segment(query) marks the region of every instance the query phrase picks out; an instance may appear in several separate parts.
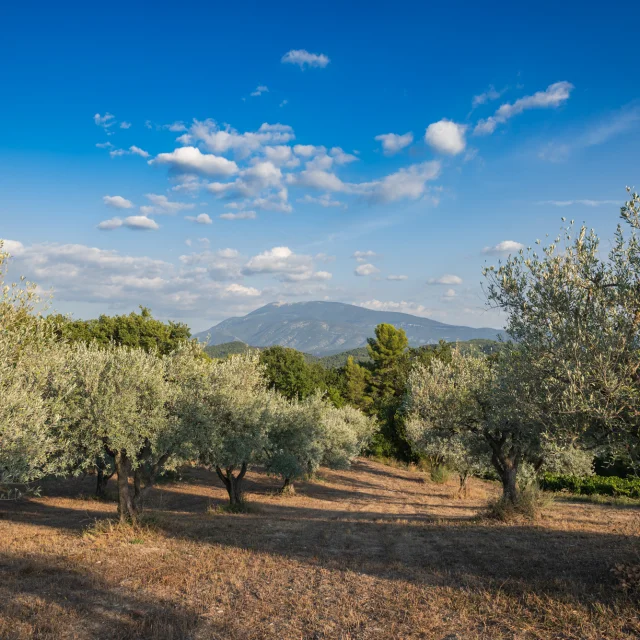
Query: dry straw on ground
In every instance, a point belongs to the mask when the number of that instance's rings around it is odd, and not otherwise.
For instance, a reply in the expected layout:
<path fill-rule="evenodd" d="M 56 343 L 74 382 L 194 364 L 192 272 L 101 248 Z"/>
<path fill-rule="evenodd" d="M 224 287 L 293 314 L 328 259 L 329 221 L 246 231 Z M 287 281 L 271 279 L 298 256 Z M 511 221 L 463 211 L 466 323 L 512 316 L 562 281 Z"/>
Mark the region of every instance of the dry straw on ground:
<path fill-rule="evenodd" d="M 159 486 L 152 496 L 144 525 L 136 530 L 112 525 L 107 519 L 115 516 L 116 504 L 79 497 L 78 492 L 91 495 L 92 480 L 47 483 L 42 489 L 46 497 L 0 505 L 0 639 L 122 639 L 359 639 L 388 638 L 525 640 L 532 639 L 620 640 L 640 637 L 639 612 L 632 598 L 617 588 L 612 568 L 638 552 L 640 510 L 633 506 L 613 506 L 557 501 L 534 523 L 507 525 L 476 517 L 496 491 L 494 484 L 472 481 L 472 498 L 456 500 L 456 479 L 444 485 L 423 481 L 423 474 L 362 460 L 350 471 L 322 471 L 317 482 L 301 483 L 295 496 L 278 497 L 275 482 L 259 473 L 249 473 L 250 508 L 247 513 L 228 513 L 218 508 L 226 498 L 212 473 L 189 469 L 183 481 Z"/>

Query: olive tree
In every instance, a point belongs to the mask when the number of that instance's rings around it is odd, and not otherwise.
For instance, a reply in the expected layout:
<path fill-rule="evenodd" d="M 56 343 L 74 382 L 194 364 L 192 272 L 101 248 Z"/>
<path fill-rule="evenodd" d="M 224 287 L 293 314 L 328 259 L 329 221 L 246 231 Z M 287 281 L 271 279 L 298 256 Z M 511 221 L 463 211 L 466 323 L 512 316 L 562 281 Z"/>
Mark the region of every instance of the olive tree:
<path fill-rule="evenodd" d="M 640 460 L 640 252 L 640 197 L 634 192 L 621 210 L 622 224 L 618 225 L 610 250 L 604 253 L 597 233 L 582 226 L 577 232 L 571 222 L 552 243 L 540 250 L 529 249 L 511 257 L 503 264 L 486 269 L 489 304 L 507 313 L 506 330 L 517 344 L 529 376 L 545 400 L 538 411 L 545 421 L 561 428 L 571 425 L 575 434 L 591 447 L 604 446 L 619 453 L 636 465 Z"/>
<path fill-rule="evenodd" d="M 235 356 L 212 363 L 208 379 L 208 389 L 198 407 L 200 425 L 198 447 L 201 461 L 214 469 L 228 492 L 230 505 L 239 505 L 243 500 L 243 480 L 249 466 L 260 459 L 267 445 L 268 425 L 268 404 L 275 399 L 272 393 L 267 391 L 266 382 L 257 355 L 249 354 Z"/>
<path fill-rule="evenodd" d="M 268 415 L 269 428 L 267 442 L 264 453 L 264 464 L 267 472 L 280 477 L 283 481 L 282 492 L 293 492 L 295 480 L 314 474 L 321 464 L 325 450 L 323 437 L 324 431 L 322 419 L 325 402 L 318 394 L 302 401 L 288 401 L 284 399 L 273 398 L 270 404 Z"/>
<path fill-rule="evenodd" d="M 4 252 L 0 240 L 0 485 L 29 482 L 48 472 L 53 444 L 49 430 L 59 416 L 59 406 L 49 392 L 49 383 L 53 371 L 60 368 L 63 357 L 63 349 L 56 346 L 51 324 L 41 316 L 42 302 L 36 292 L 36 286 L 22 279 L 18 282 L 10 283 L 6 281 L 9 254 Z M 66 392 L 69 386 L 67 379 L 60 387 Z"/>
<path fill-rule="evenodd" d="M 57 460 L 69 470 L 76 473 L 92 467 L 97 459 L 112 458 L 118 475 L 119 513 L 121 520 L 136 520 L 141 506 L 140 470 L 155 457 L 158 466 L 164 462 L 163 442 L 172 426 L 166 406 L 169 390 L 162 359 L 154 354 L 139 349 L 111 346 L 104 348 L 93 345 L 76 344 L 68 348 L 62 380 L 72 379 L 73 389 L 66 397 L 64 414 L 53 432 L 57 445 Z M 128 481 L 133 475 L 134 479 L 133 492 Z"/>
<path fill-rule="evenodd" d="M 548 428 L 536 413 L 538 403 L 532 401 L 532 392 L 527 374 L 517 350 L 504 349 L 493 364 L 484 356 L 462 354 L 454 350 L 450 364 L 434 359 L 428 367 L 419 364 L 413 368 L 409 376 L 405 406 L 408 417 L 408 427 L 411 440 L 418 448 L 442 444 L 448 441 L 460 447 L 458 463 L 463 474 L 473 471 L 473 459 L 478 466 L 489 460 L 502 482 L 504 499 L 515 502 L 517 498 L 517 475 L 524 462 L 540 461 L 541 456 L 541 444 Z"/>
<path fill-rule="evenodd" d="M 376 425 L 375 421 L 354 407 L 348 405 L 338 408 L 329 403 L 323 403 L 321 414 L 323 451 L 322 464 L 334 468 L 348 468 L 355 457 L 359 456 L 372 439 Z"/>

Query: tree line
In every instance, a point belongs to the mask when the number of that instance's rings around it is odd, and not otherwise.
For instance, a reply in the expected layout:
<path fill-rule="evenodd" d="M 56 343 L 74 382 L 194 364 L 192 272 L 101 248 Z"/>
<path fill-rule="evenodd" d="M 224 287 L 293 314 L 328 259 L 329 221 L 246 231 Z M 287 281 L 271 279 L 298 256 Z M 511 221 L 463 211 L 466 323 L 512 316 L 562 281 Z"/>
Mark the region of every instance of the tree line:
<path fill-rule="evenodd" d="M 215 361 L 209 358 L 183 325 L 159 323 L 145 308 L 142 313 L 84 322 L 41 314 L 34 284 L 23 282 L 5 286 L 7 255 L 0 251 L 0 390 L 0 484 L 27 483 L 48 475 L 75 476 L 89 472 L 97 474 L 97 492 L 102 495 L 111 476 L 117 475 L 119 515 L 122 520 L 135 520 L 143 507 L 145 496 L 161 475 L 186 463 L 199 463 L 213 469 L 226 488 L 231 506 L 243 500 L 243 480 L 249 465 L 258 464 L 283 481 L 283 489 L 292 491 L 294 481 L 314 473 L 321 464 L 346 468 L 368 442 L 373 430 L 373 421 L 352 406 L 335 406 L 320 393 L 288 398 L 268 385 L 266 367 L 255 353 Z"/>
<path fill-rule="evenodd" d="M 146 491 L 161 473 L 187 461 L 197 461 L 214 469 L 228 491 L 231 504 L 242 499 L 242 481 L 248 466 L 259 462 L 287 486 L 323 465 L 344 466 L 365 447 L 370 453 L 415 460 L 422 457 L 458 471 L 462 492 L 470 475 L 489 475 L 501 480 L 504 502 L 517 503 L 521 484 L 542 473 L 591 474 L 595 455 L 638 469 L 640 424 L 640 198 L 635 192 L 624 206 L 611 248 L 605 253 L 595 232 L 569 224 L 553 242 L 522 251 L 484 270 L 488 305 L 504 312 L 508 339 L 486 352 L 443 343 L 410 349 L 404 330 L 380 324 L 368 342 L 369 361 L 357 363 L 351 358 L 339 369 L 324 369 L 294 350 L 278 347 L 213 361 L 191 337 L 186 325 L 156 322 L 149 312 L 85 322 L 38 314 L 35 288 L 27 283 L 4 286 L 0 306 L 0 379 L 4 402 L 0 404 L 0 482 L 27 480 L 49 473 L 78 474 L 94 468 L 103 484 L 117 470 L 121 518 L 136 517 Z"/>

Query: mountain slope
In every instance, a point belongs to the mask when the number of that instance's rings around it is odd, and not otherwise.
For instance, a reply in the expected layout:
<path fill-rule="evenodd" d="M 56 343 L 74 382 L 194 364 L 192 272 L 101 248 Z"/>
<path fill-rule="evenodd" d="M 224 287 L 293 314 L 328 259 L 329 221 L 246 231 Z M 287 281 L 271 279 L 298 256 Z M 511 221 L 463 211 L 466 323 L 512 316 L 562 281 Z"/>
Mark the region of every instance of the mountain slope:
<path fill-rule="evenodd" d="M 440 338 L 450 342 L 461 340 L 482 339 L 496 339 L 501 331 L 488 328 L 473 328 L 450 325 L 429 319 L 402 313 L 370 310 L 352 305 L 334 302 L 302 302 L 289 304 L 271 303 L 243 317 L 227 319 L 207 331 L 195 335 L 202 341 L 209 337 L 208 344 L 214 345 L 235 341 L 240 341 L 253 346 L 282 345 L 319 356 L 323 356 L 360 347 L 366 344 L 366 339 L 373 336 L 375 327 L 381 323 L 388 323 L 405 330 L 411 346 L 417 346 L 436 343 Z"/>

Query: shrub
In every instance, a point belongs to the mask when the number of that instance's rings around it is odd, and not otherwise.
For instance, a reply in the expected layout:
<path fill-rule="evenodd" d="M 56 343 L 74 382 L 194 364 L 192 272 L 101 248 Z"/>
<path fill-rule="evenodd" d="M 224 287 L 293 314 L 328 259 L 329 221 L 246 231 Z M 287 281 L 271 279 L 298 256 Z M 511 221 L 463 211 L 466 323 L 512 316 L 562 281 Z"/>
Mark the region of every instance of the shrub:
<path fill-rule="evenodd" d="M 503 496 L 495 501 L 490 502 L 488 506 L 487 517 L 505 522 L 516 520 L 523 518 L 529 520 L 535 520 L 539 515 L 541 510 L 549 506 L 552 500 L 548 496 L 544 496 L 540 488 L 534 483 L 529 485 L 518 493 L 515 501 L 507 499 Z"/>
<path fill-rule="evenodd" d="M 560 475 L 547 473 L 542 475 L 539 481 L 540 487 L 545 490 L 558 492 L 563 491 L 579 495 L 605 495 L 617 497 L 640 498 L 640 478 L 632 477 L 627 478 L 596 476 L 581 477 L 569 475 Z"/>

